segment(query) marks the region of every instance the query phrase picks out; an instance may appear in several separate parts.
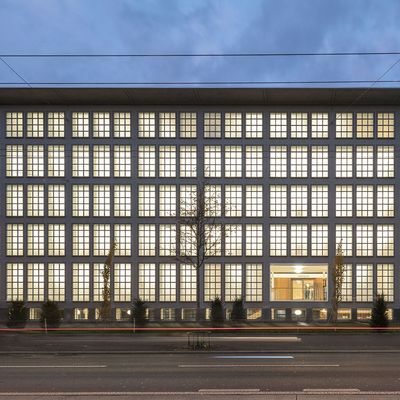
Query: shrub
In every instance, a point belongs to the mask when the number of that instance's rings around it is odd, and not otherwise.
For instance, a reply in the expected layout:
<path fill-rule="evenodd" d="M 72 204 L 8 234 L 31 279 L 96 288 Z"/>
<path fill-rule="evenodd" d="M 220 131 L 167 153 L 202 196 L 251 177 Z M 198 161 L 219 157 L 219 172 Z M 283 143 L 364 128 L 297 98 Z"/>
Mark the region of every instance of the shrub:
<path fill-rule="evenodd" d="M 147 308 L 146 303 L 139 298 L 135 300 L 133 304 L 132 315 L 132 322 L 134 319 L 136 326 L 143 326 L 148 322 L 147 315 Z"/>
<path fill-rule="evenodd" d="M 235 300 L 232 307 L 231 317 L 230 317 L 232 321 L 242 321 L 246 319 L 246 311 L 245 311 L 242 298 L 239 298 Z"/>
<path fill-rule="evenodd" d="M 373 327 L 387 327 L 389 324 L 388 316 L 388 312 L 385 300 L 383 295 L 377 295 L 374 301 L 374 303 L 371 315 L 370 326 Z"/>
<path fill-rule="evenodd" d="M 7 326 L 13 328 L 24 328 L 28 319 L 29 310 L 25 306 L 23 301 L 14 301 L 10 303 L 8 310 L 8 319 Z"/>
<path fill-rule="evenodd" d="M 47 301 L 42 304 L 40 321 L 43 328 L 45 325 L 45 319 L 46 321 L 47 327 L 52 328 L 56 328 L 60 326 L 61 320 L 61 312 L 56 303 L 51 301 Z"/>
<path fill-rule="evenodd" d="M 218 324 L 222 324 L 224 320 L 224 312 L 222 303 L 221 299 L 217 297 L 211 303 L 211 311 L 210 318 L 212 323 L 216 325 Z"/>

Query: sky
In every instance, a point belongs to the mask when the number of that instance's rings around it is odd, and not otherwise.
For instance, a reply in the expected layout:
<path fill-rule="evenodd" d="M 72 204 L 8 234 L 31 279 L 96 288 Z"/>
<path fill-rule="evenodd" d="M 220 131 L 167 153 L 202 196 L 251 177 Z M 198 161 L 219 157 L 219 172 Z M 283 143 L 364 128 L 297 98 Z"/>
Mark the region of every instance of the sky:
<path fill-rule="evenodd" d="M 0 54 L 18 54 L 173 53 L 313 52 L 400 51 L 400 0 L 94 0 L 0 0 Z M 2 58 L 28 82 L 53 82 L 57 83 L 90 82 L 112 82 L 114 86 L 134 82 L 287 81 L 334 80 L 376 80 L 399 59 L 400 55 L 370 57 L 346 57 L 210 58 L 84 58 L 30 59 Z M 0 84 L 23 81 L 8 67 L 0 61 Z M 400 61 L 383 79 L 400 79 Z"/>

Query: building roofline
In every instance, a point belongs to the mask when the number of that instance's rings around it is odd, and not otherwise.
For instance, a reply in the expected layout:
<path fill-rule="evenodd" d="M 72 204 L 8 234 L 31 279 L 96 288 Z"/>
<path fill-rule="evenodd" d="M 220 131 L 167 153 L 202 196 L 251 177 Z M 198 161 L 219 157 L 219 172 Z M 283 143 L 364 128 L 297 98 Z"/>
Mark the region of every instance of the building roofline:
<path fill-rule="evenodd" d="M 350 106 L 354 105 L 363 106 L 400 106 L 400 88 L 258 88 L 0 88 L 0 105 L 138 105 L 246 105 L 250 106 L 287 105 Z"/>

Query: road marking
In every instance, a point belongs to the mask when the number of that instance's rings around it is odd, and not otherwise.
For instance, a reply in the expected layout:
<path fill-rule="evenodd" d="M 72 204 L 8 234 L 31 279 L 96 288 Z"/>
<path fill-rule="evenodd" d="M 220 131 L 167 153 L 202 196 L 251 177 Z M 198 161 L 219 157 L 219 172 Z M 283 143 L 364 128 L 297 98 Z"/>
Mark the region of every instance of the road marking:
<path fill-rule="evenodd" d="M 105 368 L 108 366 L 104 365 L 0 365 L 0 368 L 8 368 L 6 369 L 13 368 Z"/>
<path fill-rule="evenodd" d="M 235 356 L 237 355 L 230 355 L 228 356 L 214 356 L 211 358 L 222 359 L 294 359 L 294 357 L 292 356 L 257 356 L 247 355 L 239 356 L 241 355 Z"/>
<path fill-rule="evenodd" d="M 297 337 L 265 337 L 261 336 L 247 337 L 232 337 L 226 336 L 222 337 L 220 336 L 216 336 L 211 339 L 214 341 L 261 341 L 282 342 L 302 342 L 301 338 Z"/>
<path fill-rule="evenodd" d="M 327 393 L 349 393 L 360 392 L 360 389 L 352 388 L 342 388 L 340 389 L 303 389 L 303 392 L 308 392 Z"/>
<path fill-rule="evenodd" d="M 178 365 L 179 368 L 238 368 L 261 367 L 277 367 L 296 368 L 300 367 L 301 368 L 307 367 L 308 368 L 319 367 L 323 367 L 327 368 L 332 367 L 340 367 L 340 364 L 199 364 L 187 365 Z"/>
<path fill-rule="evenodd" d="M 208 393 L 212 392 L 213 393 L 231 393 L 229 394 L 237 393 L 241 393 L 246 392 L 244 393 L 255 392 L 260 392 L 260 389 L 199 389 L 199 392 L 203 392 Z"/>

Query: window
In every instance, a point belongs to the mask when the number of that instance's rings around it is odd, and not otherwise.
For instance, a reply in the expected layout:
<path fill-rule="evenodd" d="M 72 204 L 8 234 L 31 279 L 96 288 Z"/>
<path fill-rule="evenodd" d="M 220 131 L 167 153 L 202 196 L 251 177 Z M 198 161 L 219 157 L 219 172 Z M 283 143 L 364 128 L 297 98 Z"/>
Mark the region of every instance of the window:
<path fill-rule="evenodd" d="M 225 113 L 225 138 L 241 138 L 242 136 L 242 114 L 240 113 Z"/>
<path fill-rule="evenodd" d="M 204 301 L 212 301 L 216 298 L 221 298 L 221 289 L 222 283 L 221 268 L 221 264 L 212 264 L 208 263 L 204 265 Z"/>
<path fill-rule="evenodd" d="M 138 137 L 141 138 L 154 138 L 155 136 L 155 113 L 151 112 L 140 112 L 138 115 Z"/>
<path fill-rule="evenodd" d="M 357 185 L 356 188 L 357 199 L 356 204 L 356 217 L 373 217 L 374 199 L 373 185 Z"/>
<path fill-rule="evenodd" d="M 159 224 L 159 256 L 176 256 L 176 247 L 177 239 L 176 224 Z"/>
<path fill-rule="evenodd" d="M 65 116 L 64 112 L 49 112 L 47 116 L 48 120 L 48 137 L 55 138 L 64 138 L 65 134 Z"/>
<path fill-rule="evenodd" d="M 93 263 L 93 301 L 99 302 L 103 301 L 102 297 L 104 286 L 104 279 L 102 275 L 102 274 L 104 270 L 104 264 L 97 263 Z M 96 307 L 96 315 L 98 311 Z M 97 314 L 96 317 L 97 319 Z"/>
<path fill-rule="evenodd" d="M 119 302 L 131 302 L 131 263 L 114 263 L 114 301 Z"/>
<path fill-rule="evenodd" d="M 242 298 L 242 264 L 225 264 L 225 302 L 232 302 L 239 298 Z"/>
<path fill-rule="evenodd" d="M 138 217 L 155 217 L 156 213 L 155 185 L 138 185 Z"/>
<path fill-rule="evenodd" d="M 315 256 L 328 257 L 328 225 L 324 224 L 311 224 L 311 256 Z"/>
<path fill-rule="evenodd" d="M 114 115 L 114 137 L 117 138 L 130 138 L 131 136 L 131 114 L 128 112 L 115 112 Z"/>
<path fill-rule="evenodd" d="M 351 113 L 336 113 L 336 138 L 352 138 L 353 134 L 353 114 Z"/>
<path fill-rule="evenodd" d="M 127 177 L 131 177 L 131 146 L 127 145 L 114 145 L 114 177 L 118 178 Z"/>
<path fill-rule="evenodd" d="M 44 177 L 44 146 L 34 145 L 27 145 L 27 177 Z"/>
<path fill-rule="evenodd" d="M 107 256 L 110 250 L 111 246 L 110 225 L 108 224 L 93 224 L 93 256 Z"/>
<path fill-rule="evenodd" d="M 197 177 L 197 150 L 196 146 L 180 146 L 180 177 L 182 178 Z"/>
<path fill-rule="evenodd" d="M 270 224 L 270 256 L 287 256 L 287 224 Z"/>
<path fill-rule="evenodd" d="M 131 217 L 131 185 L 114 185 L 114 217 Z"/>
<path fill-rule="evenodd" d="M 24 301 L 24 267 L 23 263 L 7 263 L 7 301 Z"/>
<path fill-rule="evenodd" d="M 377 137 L 379 138 L 383 138 L 387 139 L 390 138 L 394 138 L 395 131 L 394 126 L 394 113 L 378 113 L 377 116 Z"/>
<path fill-rule="evenodd" d="M 336 217 L 353 217 L 353 185 L 336 185 Z"/>
<path fill-rule="evenodd" d="M 389 225 L 387 224 L 383 225 L 379 224 L 377 227 L 377 257 L 394 257 L 394 225 Z"/>
<path fill-rule="evenodd" d="M 307 138 L 308 132 L 308 124 L 307 113 L 291 113 L 291 138 Z"/>
<path fill-rule="evenodd" d="M 311 137 L 314 138 L 328 138 L 328 130 L 329 124 L 328 117 L 328 113 L 312 113 L 311 116 Z"/>
<path fill-rule="evenodd" d="M 221 173 L 221 146 L 204 146 L 204 176 L 207 178 L 221 178 L 222 174 Z"/>
<path fill-rule="evenodd" d="M 156 265 L 152 263 L 148 263 L 144 264 L 139 264 L 139 298 L 144 301 L 152 302 L 156 301 Z"/>
<path fill-rule="evenodd" d="M 377 217 L 394 217 L 394 185 L 377 185 Z"/>
<path fill-rule="evenodd" d="M 369 256 L 369 257 L 373 256 L 373 225 L 368 225 L 365 224 L 361 225 L 356 225 L 356 256 Z"/>
<path fill-rule="evenodd" d="M 89 185 L 72 185 L 72 217 L 88 217 L 90 210 L 90 194 Z"/>
<path fill-rule="evenodd" d="M 89 224 L 72 224 L 72 244 L 73 250 L 72 252 L 73 256 L 90 256 L 90 228 Z"/>
<path fill-rule="evenodd" d="M 131 224 L 114 224 L 114 240 L 117 245 L 115 252 L 115 256 L 131 256 L 131 251 L 132 247 L 131 242 Z"/>
<path fill-rule="evenodd" d="M 263 256 L 263 224 L 246 224 L 246 256 Z"/>
<path fill-rule="evenodd" d="M 373 264 L 356 264 L 356 302 L 369 302 L 373 301 Z"/>
<path fill-rule="evenodd" d="M 27 240 L 27 256 L 45 256 L 45 241 L 44 228 L 44 224 L 27 224 L 27 231 L 28 235 Z"/>
<path fill-rule="evenodd" d="M 356 130 L 357 138 L 373 138 L 374 134 L 374 130 L 373 128 L 374 124 L 373 113 L 357 113 L 356 116 Z"/>
<path fill-rule="evenodd" d="M 6 177 L 24 177 L 24 167 L 23 163 L 24 159 L 23 145 L 6 145 Z"/>
<path fill-rule="evenodd" d="M 73 288 L 72 299 L 74 301 L 82 302 L 86 302 L 90 300 L 90 263 L 72 263 L 72 284 Z"/>
<path fill-rule="evenodd" d="M 270 217 L 287 217 L 287 185 L 270 185 Z"/>
<path fill-rule="evenodd" d="M 373 146 L 356 146 L 356 178 L 373 178 Z"/>
<path fill-rule="evenodd" d="M 246 113 L 246 138 L 262 138 L 263 136 L 263 117 L 262 113 Z"/>
<path fill-rule="evenodd" d="M 44 137 L 44 114 L 41 112 L 28 112 L 27 115 L 27 137 L 34 138 L 40 137 Z"/>
<path fill-rule="evenodd" d="M 225 224 L 225 256 L 242 256 L 242 225 L 238 224 Z"/>
<path fill-rule="evenodd" d="M 308 153 L 307 146 L 291 146 L 291 178 L 307 178 L 308 172 Z"/>
<path fill-rule="evenodd" d="M 353 300 L 352 279 L 352 264 L 344 264 L 342 280 L 341 293 L 341 301 L 344 302 L 352 302 Z"/>
<path fill-rule="evenodd" d="M 336 178 L 353 178 L 353 153 L 352 146 L 336 146 Z"/>
<path fill-rule="evenodd" d="M 176 114 L 173 112 L 163 112 L 159 113 L 159 137 L 164 138 L 175 138 L 176 136 Z"/>
<path fill-rule="evenodd" d="M 263 146 L 246 146 L 246 178 L 263 178 Z"/>
<path fill-rule="evenodd" d="M 9 138 L 22 138 L 23 136 L 23 113 L 21 112 L 7 112 L 6 115 L 6 137 Z"/>
<path fill-rule="evenodd" d="M 337 249 L 339 244 L 343 245 L 342 246 L 343 256 L 347 257 L 351 257 L 353 254 L 353 226 L 350 224 L 337 224 L 336 227 L 336 245 L 335 249 Z"/>
<path fill-rule="evenodd" d="M 28 263 L 27 266 L 28 272 L 27 299 L 29 301 L 44 301 L 44 291 L 45 287 L 44 272 L 44 263 Z"/>
<path fill-rule="evenodd" d="M 377 178 L 394 178 L 394 146 L 377 146 Z"/>
<path fill-rule="evenodd" d="M 159 177 L 163 178 L 176 177 L 176 146 L 159 146 Z"/>
<path fill-rule="evenodd" d="M 263 268 L 262 264 L 246 264 L 245 269 L 246 267 L 246 296 L 245 298 L 246 302 L 261 302 L 263 299 Z"/>
<path fill-rule="evenodd" d="M 287 114 L 285 113 L 270 113 L 270 138 L 286 138 L 287 136 Z"/>
<path fill-rule="evenodd" d="M 377 294 L 384 296 L 385 301 L 390 302 L 394 301 L 394 264 L 377 264 Z"/>
<path fill-rule="evenodd" d="M 93 217 L 110 217 L 111 213 L 110 198 L 111 200 L 110 191 L 110 185 L 93 185 Z"/>
<path fill-rule="evenodd" d="M 48 256 L 65 256 L 65 224 L 48 224 Z"/>
<path fill-rule="evenodd" d="M 103 145 L 99 146 L 95 145 L 93 148 L 93 177 L 110 177 L 110 146 Z"/>
<path fill-rule="evenodd" d="M 110 136 L 110 113 L 106 112 L 94 112 L 93 115 L 93 137 L 96 138 L 109 138 Z"/>
<path fill-rule="evenodd" d="M 6 185 L 6 217 L 22 217 L 24 214 L 24 196 L 23 185 L 12 184 L 14 185 Z"/>
<path fill-rule="evenodd" d="M 47 293 L 49 301 L 61 302 L 65 301 L 65 263 L 48 263 L 48 293 Z"/>
<path fill-rule="evenodd" d="M 225 185 L 225 217 L 242 217 L 242 185 Z"/>
<path fill-rule="evenodd" d="M 24 256 L 24 224 L 7 224 L 7 256 Z"/>
<path fill-rule="evenodd" d="M 246 217 L 263 217 L 263 186 L 259 185 L 246 185 Z"/>
<path fill-rule="evenodd" d="M 176 185 L 159 185 L 159 217 L 176 217 Z"/>
<path fill-rule="evenodd" d="M 156 177 L 156 159 L 155 146 L 138 146 L 138 177 Z"/>
<path fill-rule="evenodd" d="M 287 146 L 270 146 L 270 178 L 287 178 Z"/>
<path fill-rule="evenodd" d="M 65 154 L 64 145 L 48 145 L 48 177 L 65 177 Z"/>
<path fill-rule="evenodd" d="M 197 247 L 197 230 L 195 225 L 180 225 L 180 241 L 179 239 L 180 245 L 180 256 L 186 256 L 190 257 L 196 255 Z"/>
<path fill-rule="evenodd" d="M 159 281 L 160 279 L 159 288 L 159 302 L 176 302 L 177 281 L 176 268 L 176 264 L 167 263 L 169 264 L 159 264 Z"/>
<path fill-rule="evenodd" d="M 328 178 L 328 146 L 312 146 L 311 150 L 311 178 Z"/>
<path fill-rule="evenodd" d="M 90 177 L 90 171 L 89 167 L 90 163 L 90 154 L 88 145 L 72 145 L 72 177 Z"/>
<path fill-rule="evenodd" d="M 153 224 L 139 224 L 138 227 L 139 249 L 138 252 L 139 256 L 156 256 L 156 230 L 155 232 L 156 226 Z"/>
<path fill-rule="evenodd" d="M 311 217 L 328 217 L 328 185 L 311 185 Z"/>
<path fill-rule="evenodd" d="M 183 113 L 180 113 L 180 137 L 183 138 L 196 138 L 197 134 L 197 114 L 194 112 L 187 112 Z"/>
<path fill-rule="evenodd" d="M 225 178 L 242 178 L 242 146 L 225 146 Z"/>
<path fill-rule="evenodd" d="M 308 213 L 308 190 L 307 185 L 293 185 L 290 187 L 291 191 L 291 217 L 307 217 Z"/>
<path fill-rule="evenodd" d="M 307 250 L 308 244 L 308 237 L 307 228 L 308 228 L 306 224 L 295 224 L 291 226 L 291 256 L 307 256 L 308 252 Z"/>
<path fill-rule="evenodd" d="M 207 112 L 205 113 L 204 114 L 204 137 L 207 138 L 220 138 L 221 136 L 221 113 Z"/>
<path fill-rule="evenodd" d="M 204 185 L 204 213 L 206 217 L 218 217 L 222 216 L 222 209 L 221 200 L 222 195 L 221 192 L 221 185 Z"/>
<path fill-rule="evenodd" d="M 72 137 L 75 138 L 88 138 L 89 136 L 89 113 L 87 112 L 73 112 L 72 115 Z"/>
<path fill-rule="evenodd" d="M 180 185 L 180 200 L 179 204 L 180 208 L 180 216 L 195 216 L 197 209 L 197 187 L 194 185 Z"/>
<path fill-rule="evenodd" d="M 180 264 L 180 302 L 192 302 L 196 301 L 197 295 L 197 272 L 194 266 L 189 264 Z"/>

